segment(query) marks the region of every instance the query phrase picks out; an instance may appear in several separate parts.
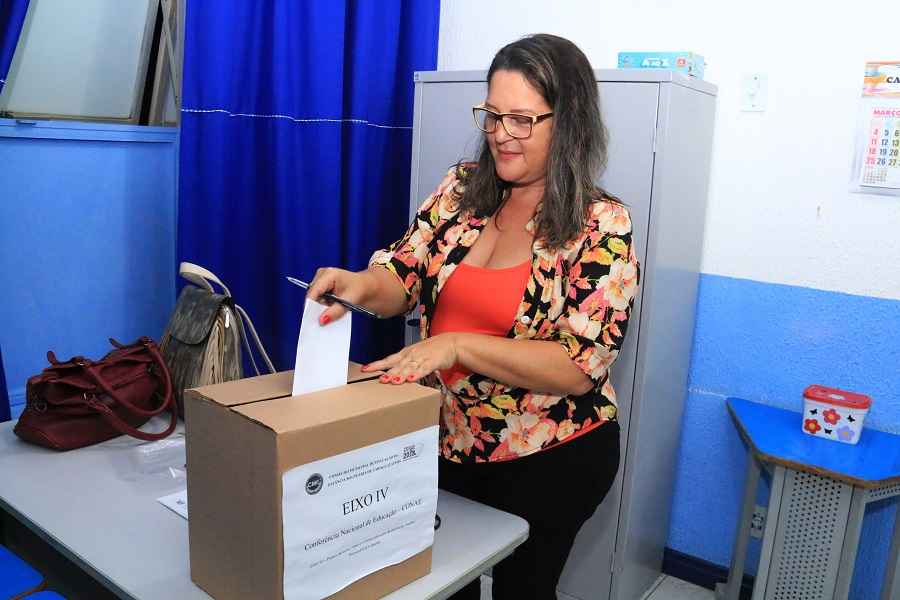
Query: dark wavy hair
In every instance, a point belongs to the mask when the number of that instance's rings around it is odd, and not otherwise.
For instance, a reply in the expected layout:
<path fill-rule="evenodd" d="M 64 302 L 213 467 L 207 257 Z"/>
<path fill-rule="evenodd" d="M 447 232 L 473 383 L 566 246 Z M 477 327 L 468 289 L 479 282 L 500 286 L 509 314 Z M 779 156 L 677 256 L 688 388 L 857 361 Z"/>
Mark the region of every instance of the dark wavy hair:
<path fill-rule="evenodd" d="M 602 174 L 607 162 L 608 134 L 600 114 L 596 77 L 587 58 L 577 46 L 565 38 L 547 34 L 533 34 L 506 45 L 494 57 L 487 75 L 488 86 L 495 71 L 505 70 L 518 72 L 541 94 L 553 112 L 552 131 L 542 209 L 536 221 L 536 236 L 547 249 L 557 249 L 578 236 L 584 229 L 589 207 L 603 192 L 593 182 Z M 497 177 L 495 165 L 487 140 L 483 138 L 476 169 L 466 169 L 465 188 L 459 200 L 461 209 L 483 217 L 494 213 L 502 206 L 511 185 Z"/>

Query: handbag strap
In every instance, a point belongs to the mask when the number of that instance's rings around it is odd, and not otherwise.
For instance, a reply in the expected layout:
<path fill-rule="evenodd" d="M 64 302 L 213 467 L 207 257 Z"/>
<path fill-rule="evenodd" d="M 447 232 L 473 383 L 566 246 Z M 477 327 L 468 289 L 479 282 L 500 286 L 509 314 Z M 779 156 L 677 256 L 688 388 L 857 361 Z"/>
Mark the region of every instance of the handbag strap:
<path fill-rule="evenodd" d="M 246 311 L 239 305 L 235 304 L 235 308 L 237 312 L 236 319 L 241 337 L 252 365 L 257 375 L 261 375 L 253 356 L 246 333 L 248 327 L 256 346 L 270 373 L 276 373 L 275 368 L 260 339 L 253 323 Z"/>
<path fill-rule="evenodd" d="M 179 274 L 185 279 L 209 291 L 214 293 L 214 289 L 209 282 L 213 282 L 220 286 L 224 292 L 224 296 L 231 297 L 230 291 L 220 279 L 212 272 L 198 265 L 188 262 L 181 262 L 179 268 Z"/>
<path fill-rule="evenodd" d="M 87 405 L 94 409 L 115 428 L 118 432 L 140 439 L 147 441 L 157 441 L 165 438 L 175 431 L 177 423 L 177 409 L 173 401 L 170 407 L 171 414 L 169 426 L 163 432 L 145 432 L 132 426 L 123 420 L 117 415 L 106 405 L 95 399 L 88 401 Z"/>
<path fill-rule="evenodd" d="M 158 414 L 169 407 L 170 412 L 170 423 L 166 430 L 159 432 L 145 432 L 132 426 L 123 420 L 106 405 L 94 398 L 88 401 L 87 405 L 95 410 L 119 432 L 146 441 L 156 441 L 166 438 L 175 430 L 177 423 L 177 408 L 174 398 L 171 378 L 160 353 L 149 338 L 141 338 L 139 342 L 144 345 L 153 357 L 159 368 L 159 372 L 164 384 L 164 400 L 159 410 L 151 411 L 150 416 Z M 147 417 L 147 411 L 139 409 L 129 402 L 123 402 L 99 376 L 92 371 L 85 369 L 94 378 L 105 392 L 127 409 Z M 114 340 L 110 339 L 114 346 L 121 347 L 119 343 Z"/>
<path fill-rule="evenodd" d="M 250 346 L 247 334 L 248 329 L 258 350 L 270 373 L 276 373 L 275 368 L 259 337 L 255 327 L 246 311 L 240 306 L 235 304 L 236 313 L 235 317 L 242 342 L 256 374 L 261 375 Z M 179 268 L 179 274 L 185 279 L 209 291 L 215 293 L 210 281 L 221 287 L 227 297 L 232 297 L 230 290 L 225 285 L 215 274 L 201 266 L 188 262 L 181 262 Z"/>
<path fill-rule="evenodd" d="M 138 342 L 146 348 L 156 364 L 157 369 L 162 375 L 164 386 L 164 400 L 159 408 L 148 411 L 136 406 L 131 402 L 125 399 L 117 392 L 113 388 L 94 367 L 94 363 L 82 362 L 84 370 L 107 395 L 131 412 L 144 417 L 151 417 L 160 414 L 167 408 L 172 396 L 172 386 L 170 377 L 163 358 L 150 338 L 142 337 Z M 122 348 L 123 346 L 111 338 L 110 343 L 117 347 Z"/>

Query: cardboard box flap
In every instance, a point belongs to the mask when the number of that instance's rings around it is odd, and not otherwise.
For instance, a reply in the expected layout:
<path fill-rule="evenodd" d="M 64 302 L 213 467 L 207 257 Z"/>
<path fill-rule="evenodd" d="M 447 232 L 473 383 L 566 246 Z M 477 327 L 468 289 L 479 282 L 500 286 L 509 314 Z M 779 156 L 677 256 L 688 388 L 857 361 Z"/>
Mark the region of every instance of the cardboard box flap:
<path fill-rule="evenodd" d="M 263 403 L 250 404 L 234 408 L 233 410 L 269 428 L 278 434 L 310 428 L 347 419 L 435 396 L 435 389 L 415 384 L 385 385 L 375 381 L 363 381 L 353 385 L 330 389 L 300 396 L 279 398 Z"/>
<path fill-rule="evenodd" d="M 379 377 L 384 371 L 361 372 L 362 365 L 354 362 L 350 362 L 348 368 L 348 383 L 353 383 L 359 381 L 363 381 Z"/>
<path fill-rule="evenodd" d="M 291 395 L 293 380 L 293 370 L 258 376 L 219 384 L 215 384 L 196 388 L 193 391 L 212 401 L 224 406 L 235 406 L 284 397 Z M 348 367 L 348 384 L 378 377 L 381 372 L 363 373 L 360 364 L 351 362 Z"/>

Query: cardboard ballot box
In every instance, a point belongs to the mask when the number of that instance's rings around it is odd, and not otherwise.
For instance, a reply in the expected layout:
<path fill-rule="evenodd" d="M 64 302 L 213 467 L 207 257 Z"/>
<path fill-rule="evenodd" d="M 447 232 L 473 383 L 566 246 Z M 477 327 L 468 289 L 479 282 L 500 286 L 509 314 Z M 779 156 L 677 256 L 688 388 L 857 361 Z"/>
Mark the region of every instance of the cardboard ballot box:
<path fill-rule="evenodd" d="M 430 572 L 437 492 L 437 466 L 439 395 L 436 390 L 415 384 L 383 385 L 351 364 L 347 386 L 291 397 L 292 371 L 188 390 L 185 399 L 191 580 L 217 599 L 306 599 L 330 597 L 341 599 L 376 599 Z"/>

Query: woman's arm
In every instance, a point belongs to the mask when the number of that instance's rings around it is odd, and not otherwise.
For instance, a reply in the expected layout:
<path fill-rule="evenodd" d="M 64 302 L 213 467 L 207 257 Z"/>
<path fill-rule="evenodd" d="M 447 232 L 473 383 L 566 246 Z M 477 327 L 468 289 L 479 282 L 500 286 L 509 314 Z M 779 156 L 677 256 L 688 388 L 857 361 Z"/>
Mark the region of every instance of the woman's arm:
<path fill-rule="evenodd" d="M 575 365 L 564 348 L 554 341 L 520 340 L 468 333 L 456 333 L 456 345 L 458 363 L 468 369 L 508 385 L 556 395 L 581 395 L 591 390 L 593 385 L 589 377 Z"/>
<path fill-rule="evenodd" d="M 557 395 L 581 395 L 591 390 L 593 385 L 589 377 L 574 363 L 561 345 L 553 341 L 519 340 L 472 333 L 444 333 L 405 348 L 399 352 L 365 366 L 363 370 L 384 370 L 389 371 L 383 380 L 398 383 L 415 381 L 437 370 L 450 368 L 457 364 L 469 370 L 509 385 Z"/>
<path fill-rule="evenodd" d="M 408 308 L 405 288 L 394 274 L 386 269 L 377 266 L 373 266 L 360 273 L 372 283 L 366 288 L 370 291 L 364 301 L 364 305 L 383 317 L 393 317 L 406 313 Z"/>
<path fill-rule="evenodd" d="M 407 312 L 407 296 L 404 287 L 396 276 L 385 268 L 374 266 L 358 273 L 335 268 L 327 268 L 319 269 L 308 291 L 308 299 L 319 302 L 323 293 L 330 292 L 341 298 L 363 306 L 384 317 L 391 317 Z M 338 304 L 333 304 L 320 315 L 320 324 L 325 325 L 342 317 L 348 310 Z"/>

